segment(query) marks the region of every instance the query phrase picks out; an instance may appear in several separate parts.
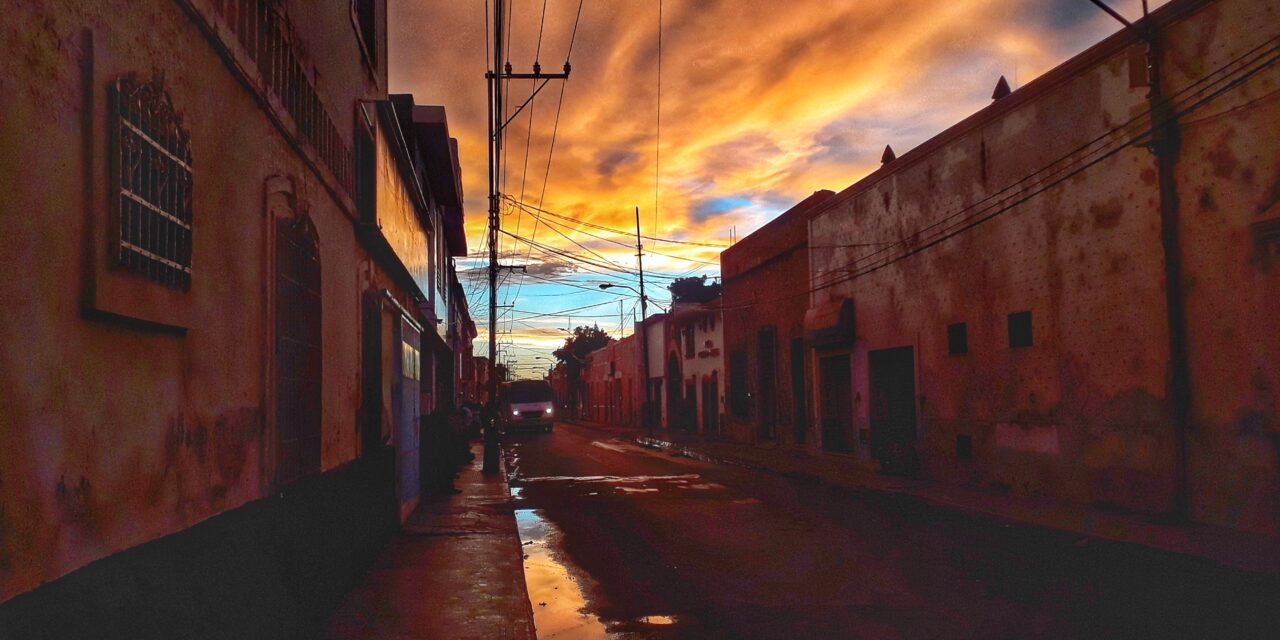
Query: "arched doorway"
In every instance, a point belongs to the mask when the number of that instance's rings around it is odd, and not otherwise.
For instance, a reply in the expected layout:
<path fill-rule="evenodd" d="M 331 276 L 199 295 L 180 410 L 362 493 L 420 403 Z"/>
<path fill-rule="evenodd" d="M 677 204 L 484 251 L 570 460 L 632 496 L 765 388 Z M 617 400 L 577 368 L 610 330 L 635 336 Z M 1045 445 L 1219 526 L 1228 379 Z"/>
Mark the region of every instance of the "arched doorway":
<path fill-rule="evenodd" d="M 671 352 L 667 360 L 666 373 L 666 403 L 667 429 L 677 428 L 683 424 L 682 417 L 683 396 L 682 379 L 680 361 L 675 352 Z"/>
<path fill-rule="evenodd" d="M 276 422 L 278 437 L 278 482 L 286 484 L 319 471 L 321 454 L 322 379 L 321 270 L 317 231 L 310 217 L 277 217 L 275 232 L 275 303 L 274 307 Z"/>

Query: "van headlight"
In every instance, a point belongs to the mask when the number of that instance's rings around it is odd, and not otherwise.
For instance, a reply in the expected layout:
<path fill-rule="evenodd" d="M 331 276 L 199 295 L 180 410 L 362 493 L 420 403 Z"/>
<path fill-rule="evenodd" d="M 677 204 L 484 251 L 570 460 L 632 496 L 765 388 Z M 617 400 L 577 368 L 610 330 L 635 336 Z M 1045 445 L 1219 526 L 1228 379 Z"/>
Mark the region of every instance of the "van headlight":
<path fill-rule="evenodd" d="M 551 414 L 553 413 L 553 409 L 549 407 L 545 409 L 545 413 L 547 414 Z"/>
<path fill-rule="evenodd" d="M 513 416 L 520 416 L 519 411 L 517 411 L 513 410 L 512 413 Z"/>

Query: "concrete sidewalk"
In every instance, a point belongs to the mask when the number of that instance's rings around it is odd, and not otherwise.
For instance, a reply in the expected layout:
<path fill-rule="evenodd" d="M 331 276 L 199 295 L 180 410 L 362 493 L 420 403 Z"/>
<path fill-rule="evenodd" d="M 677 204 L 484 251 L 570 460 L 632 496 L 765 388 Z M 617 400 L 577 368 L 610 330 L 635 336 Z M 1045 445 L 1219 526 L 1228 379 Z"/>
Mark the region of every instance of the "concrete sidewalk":
<path fill-rule="evenodd" d="M 472 445 L 477 460 L 463 468 L 456 483 L 459 494 L 426 498 L 376 560 L 372 568 L 328 620 L 323 637 L 333 639 L 367 638 L 418 639 L 535 639 L 534 624 L 523 571 L 523 551 L 518 534 L 504 468 L 496 477 L 481 474 L 482 445 Z"/>
<path fill-rule="evenodd" d="M 754 445 L 704 440 L 701 435 L 657 430 L 651 439 L 638 429 L 615 429 L 600 424 L 574 421 L 578 424 L 635 440 L 639 444 L 698 459 L 747 467 L 798 478 L 805 478 L 851 489 L 908 495 L 938 507 L 1018 523 L 1077 533 L 1086 537 L 1140 545 L 1204 559 L 1232 568 L 1261 573 L 1280 573 L 1280 540 L 1227 528 L 1200 524 L 1169 525 L 1153 515 L 1101 509 L 1039 497 L 988 491 L 931 481 L 882 475 L 848 455 L 817 453 L 779 447 L 773 444 Z"/>

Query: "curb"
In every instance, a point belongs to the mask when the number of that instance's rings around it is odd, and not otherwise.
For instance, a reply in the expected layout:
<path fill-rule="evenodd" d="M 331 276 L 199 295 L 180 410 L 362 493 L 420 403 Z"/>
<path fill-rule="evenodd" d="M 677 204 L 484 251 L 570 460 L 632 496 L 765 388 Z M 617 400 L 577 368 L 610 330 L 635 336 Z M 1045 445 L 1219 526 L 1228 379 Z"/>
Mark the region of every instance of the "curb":
<path fill-rule="evenodd" d="M 505 453 L 499 450 L 499 463 L 498 476 L 505 498 L 503 504 L 510 510 L 510 523 L 514 534 L 515 554 L 518 559 L 517 565 L 520 572 L 520 590 L 523 594 L 523 598 L 526 605 L 524 611 L 528 621 L 528 627 L 530 634 L 527 640 L 537 640 L 537 633 L 534 618 L 533 604 L 529 595 L 527 578 L 524 568 L 524 547 L 519 535 L 519 527 L 515 517 L 516 503 L 510 492 L 510 484 Z"/>

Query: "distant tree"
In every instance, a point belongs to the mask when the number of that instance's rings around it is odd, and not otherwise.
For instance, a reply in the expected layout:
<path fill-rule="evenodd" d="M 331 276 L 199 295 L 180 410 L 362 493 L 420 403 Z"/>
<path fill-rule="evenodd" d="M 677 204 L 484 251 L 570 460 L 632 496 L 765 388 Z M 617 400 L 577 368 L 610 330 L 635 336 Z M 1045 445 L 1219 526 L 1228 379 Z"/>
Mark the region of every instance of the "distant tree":
<path fill-rule="evenodd" d="M 572 335 L 566 338 L 563 346 L 552 353 L 561 363 L 569 389 L 576 399 L 578 391 L 583 364 L 586 355 L 609 344 L 613 339 L 596 324 L 590 327 L 582 326 L 576 327 Z"/>
<path fill-rule="evenodd" d="M 672 296 L 673 303 L 704 303 L 713 300 L 721 294 L 721 283 L 715 282 L 707 285 L 707 276 L 691 276 L 693 277 L 678 278 L 671 283 L 668 288 Z"/>
<path fill-rule="evenodd" d="M 577 379 L 584 359 L 587 354 L 609 344 L 613 339 L 596 324 L 590 327 L 580 326 L 575 328 L 573 334 L 565 339 L 564 345 L 552 353 L 565 366 L 569 379 Z"/>

